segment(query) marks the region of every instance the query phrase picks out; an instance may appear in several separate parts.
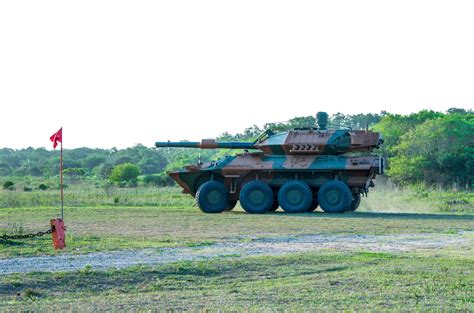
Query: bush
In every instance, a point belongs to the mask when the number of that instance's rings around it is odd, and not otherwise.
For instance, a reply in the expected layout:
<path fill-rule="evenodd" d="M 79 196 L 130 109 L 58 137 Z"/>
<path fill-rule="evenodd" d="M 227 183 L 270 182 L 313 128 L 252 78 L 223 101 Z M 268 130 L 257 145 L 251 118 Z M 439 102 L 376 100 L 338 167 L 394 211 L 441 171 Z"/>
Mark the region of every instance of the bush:
<path fill-rule="evenodd" d="M 113 165 L 109 163 L 105 163 L 95 169 L 98 169 L 98 175 L 99 177 L 104 179 L 109 178 L 113 169 Z"/>
<path fill-rule="evenodd" d="M 38 189 L 43 190 L 43 191 L 48 189 L 49 187 L 48 186 L 44 184 L 40 184 L 38 187 Z"/>
<path fill-rule="evenodd" d="M 161 181 L 159 176 L 155 175 L 145 175 L 143 178 L 143 183 L 146 185 L 150 185 L 159 186 Z"/>
<path fill-rule="evenodd" d="M 102 184 L 102 187 L 104 191 L 107 196 L 108 198 L 116 193 L 116 188 L 114 184 L 109 181 L 107 181 Z"/>
<path fill-rule="evenodd" d="M 129 163 L 124 163 L 117 166 L 113 168 L 109 178 L 112 182 L 117 184 L 122 187 L 127 186 L 132 186 L 132 187 L 136 186 L 138 176 L 140 175 L 140 169 L 137 165 Z"/>
<path fill-rule="evenodd" d="M 65 168 L 63 172 L 64 176 L 65 176 L 73 178 L 80 178 L 84 176 L 85 174 L 85 173 L 84 169 L 80 168 L 67 168 L 66 170 Z"/>
<path fill-rule="evenodd" d="M 4 181 L 3 188 L 5 190 L 10 190 L 10 191 L 14 190 L 14 184 L 15 186 L 14 182 L 10 181 L 6 181 L 5 183 Z"/>
<path fill-rule="evenodd" d="M 160 173 L 162 174 L 149 175 L 145 175 L 143 178 L 143 182 L 145 185 L 160 186 L 170 186 L 174 184 L 174 180 L 173 180 L 165 173 Z"/>

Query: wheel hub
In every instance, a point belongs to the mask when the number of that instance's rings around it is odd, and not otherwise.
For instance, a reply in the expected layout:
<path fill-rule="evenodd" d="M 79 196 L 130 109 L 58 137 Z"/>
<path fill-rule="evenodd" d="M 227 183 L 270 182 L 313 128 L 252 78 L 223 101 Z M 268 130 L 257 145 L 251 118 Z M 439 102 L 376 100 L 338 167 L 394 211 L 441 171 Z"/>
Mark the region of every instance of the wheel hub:
<path fill-rule="evenodd" d="M 327 200 L 333 205 L 334 205 L 338 204 L 341 200 L 341 195 L 339 191 L 334 189 L 330 190 L 329 190 L 326 195 L 327 195 Z"/>
<path fill-rule="evenodd" d="M 249 195 L 249 200 L 254 204 L 260 204 L 264 202 L 265 200 L 265 194 L 260 190 L 253 190 Z"/>
<path fill-rule="evenodd" d="M 303 200 L 303 195 L 299 190 L 295 189 L 288 191 L 287 196 L 288 202 L 289 202 L 294 205 L 296 205 L 302 202 Z"/>
<path fill-rule="evenodd" d="M 217 205 L 221 200 L 221 196 L 220 192 L 216 190 L 213 190 L 209 192 L 206 198 L 208 202 L 212 205 Z"/>

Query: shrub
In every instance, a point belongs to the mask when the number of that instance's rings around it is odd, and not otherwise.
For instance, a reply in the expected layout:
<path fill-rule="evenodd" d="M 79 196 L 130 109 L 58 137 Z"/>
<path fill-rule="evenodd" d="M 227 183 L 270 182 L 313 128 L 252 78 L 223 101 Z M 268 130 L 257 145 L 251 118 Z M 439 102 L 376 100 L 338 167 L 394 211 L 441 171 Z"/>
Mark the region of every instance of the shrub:
<path fill-rule="evenodd" d="M 83 168 L 66 168 L 63 173 L 65 177 L 70 184 L 77 184 L 80 180 L 84 178 L 85 174 L 85 172 Z"/>
<path fill-rule="evenodd" d="M 44 184 L 40 184 L 38 187 L 38 189 L 43 190 L 43 191 L 48 189 L 49 187 L 48 186 Z"/>
<path fill-rule="evenodd" d="M 98 175 L 99 177 L 104 179 L 109 178 L 113 169 L 113 165 L 109 163 L 105 163 L 103 164 L 97 168 Z"/>
<path fill-rule="evenodd" d="M 145 175 L 143 178 L 143 182 L 145 185 L 149 185 L 158 186 L 160 185 L 161 181 L 160 177 L 157 175 Z"/>
<path fill-rule="evenodd" d="M 111 181 L 121 186 L 121 187 L 128 186 L 136 186 L 137 178 L 140 174 L 140 169 L 137 165 L 129 163 L 124 163 L 117 166 L 113 168 L 109 178 Z"/>
<path fill-rule="evenodd" d="M 161 174 L 147 175 L 143 177 L 143 181 L 145 185 L 162 186 L 172 186 L 175 184 L 174 180 L 165 173 L 159 173 Z"/>
<path fill-rule="evenodd" d="M 6 181 L 5 183 L 4 181 L 3 188 L 5 190 L 10 190 L 10 191 L 14 190 L 14 184 L 15 186 L 14 182 L 10 181 Z"/>

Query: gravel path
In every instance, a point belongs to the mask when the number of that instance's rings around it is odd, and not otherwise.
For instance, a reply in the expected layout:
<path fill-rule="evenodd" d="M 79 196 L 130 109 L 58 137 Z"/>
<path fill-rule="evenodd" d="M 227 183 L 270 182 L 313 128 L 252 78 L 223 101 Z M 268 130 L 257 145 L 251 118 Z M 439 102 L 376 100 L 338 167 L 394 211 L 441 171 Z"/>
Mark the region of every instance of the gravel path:
<path fill-rule="evenodd" d="M 97 270 L 103 270 L 111 268 L 123 268 L 135 265 L 145 265 L 164 264 L 178 261 L 189 260 L 189 261 L 210 259 L 218 257 L 242 257 L 264 255 L 278 255 L 301 252 L 317 251 L 323 249 L 331 249 L 339 251 L 354 251 L 403 252 L 422 250 L 435 250 L 450 247 L 468 246 L 473 243 L 470 238 L 461 233 L 456 235 L 392 235 L 388 236 L 382 235 L 309 235 L 297 237 L 277 237 L 261 239 L 244 238 L 240 241 L 221 243 L 208 246 L 133 250 L 127 250 L 79 255 L 66 254 L 57 256 L 23 257 L 0 260 L 0 275 L 41 271 L 49 272 L 78 270 L 88 265 Z"/>

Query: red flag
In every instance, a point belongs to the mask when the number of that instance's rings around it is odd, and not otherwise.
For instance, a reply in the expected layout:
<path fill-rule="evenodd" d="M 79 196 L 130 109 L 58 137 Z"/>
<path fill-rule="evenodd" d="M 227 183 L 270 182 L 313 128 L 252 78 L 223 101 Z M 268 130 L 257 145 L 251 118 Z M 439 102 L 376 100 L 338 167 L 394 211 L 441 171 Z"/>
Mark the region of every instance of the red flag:
<path fill-rule="evenodd" d="M 57 132 L 50 137 L 50 139 L 53 143 L 53 148 L 55 149 L 57 146 L 59 141 L 60 142 L 62 143 L 62 126 Z"/>

